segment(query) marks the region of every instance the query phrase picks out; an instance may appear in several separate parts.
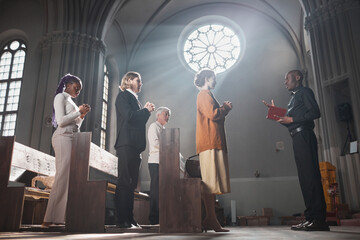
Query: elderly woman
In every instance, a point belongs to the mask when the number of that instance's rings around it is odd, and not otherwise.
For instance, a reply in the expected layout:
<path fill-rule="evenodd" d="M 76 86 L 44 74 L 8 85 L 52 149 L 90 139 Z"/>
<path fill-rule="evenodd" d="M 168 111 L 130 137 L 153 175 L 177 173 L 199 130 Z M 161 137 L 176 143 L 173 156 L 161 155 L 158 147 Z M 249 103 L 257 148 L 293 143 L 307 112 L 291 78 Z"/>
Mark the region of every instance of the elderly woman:
<path fill-rule="evenodd" d="M 216 217 L 215 210 L 215 195 L 230 193 L 229 169 L 224 125 L 225 117 L 232 108 L 232 103 L 226 100 L 221 107 L 213 95 L 211 90 L 215 88 L 216 82 L 216 77 L 214 71 L 205 69 L 195 75 L 194 84 L 200 91 L 197 97 L 197 113 L 196 136 L 196 148 L 199 155 L 202 180 L 202 197 L 205 205 L 206 215 L 203 224 L 203 230 L 213 230 L 217 232 L 225 232 L 230 231 L 222 228 Z"/>
<path fill-rule="evenodd" d="M 67 73 L 61 80 L 55 94 L 53 106 L 53 116 L 52 120 L 53 126 L 57 128 L 52 137 L 52 143 L 55 153 L 56 171 L 54 183 L 52 188 L 43 223 L 40 227 L 47 228 L 52 224 L 65 224 L 65 217 L 68 191 L 69 177 L 69 171 L 71 156 L 72 140 L 74 132 L 79 132 L 80 127 L 85 116 L 90 111 L 90 107 L 88 104 L 84 104 L 79 107 L 73 102 L 72 98 L 75 98 L 79 95 L 82 88 L 82 82 L 78 77 Z"/>

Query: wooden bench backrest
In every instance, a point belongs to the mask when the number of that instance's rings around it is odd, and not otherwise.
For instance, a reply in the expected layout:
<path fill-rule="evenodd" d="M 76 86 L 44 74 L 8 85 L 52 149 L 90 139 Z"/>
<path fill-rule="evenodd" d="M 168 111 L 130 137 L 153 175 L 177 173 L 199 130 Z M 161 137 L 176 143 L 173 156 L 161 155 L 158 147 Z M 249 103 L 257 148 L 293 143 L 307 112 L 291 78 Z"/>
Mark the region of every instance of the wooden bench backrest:
<path fill-rule="evenodd" d="M 50 176 L 54 176 L 56 171 L 55 164 L 55 157 L 37 150 L 17 142 L 15 142 L 13 151 L 12 156 L 12 163 L 11 165 L 19 168 L 27 170 L 44 175 Z"/>
<path fill-rule="evenodd" d="M 107 185 L 107 181 L 89 181 L 89 159 L 99 158 L 103 158 L 96 154 L 102 152 L 97 148 L 92 148 L 96 150 L 91 151 L 91 132 L 87 132 L 83 133 L 75 133 L 73 139 L 73 145 L 71 153 L 71 160 L 69 178 L 68 198 L 66 220 L 66 231 L 73 232 L 104 232 L 105 214 L 105 206 Z M 103 165 L 96 160 L 96 167 L 103 168 Z"/>
<path fill-rule="evenodd" d="M 17 168 L 30 171 L 44 175 L 50 176 L 54 176 L 56 171 L 55 162 L 55 157 L 32 148 L 17 142 L 14 142 L 13 146 L 12 157 L 12 161 L 11 166 L 16 168 L 12 168 L 10 172 L 10 177 L 15 174 L 13 171 Z M 117 177 L 117 157 L 103 149 L 91 142 L 90 149 L 90 158 L 89 163 L 90 167 L 97 169 L 103 172 L 113 176 Z M 10 137 L 8 141 L 12 141 Z M 9 176 L 6 178 L 9 179 Z M 3 167 L 0 169 L 4 169 Z"/>
<path fill-rule="evenodd" d="M 201 194 L 200 190 L 201 184 L 201 178 L 196 178 L 180 179 L 179 170 L 180 129 L 175 128 L 170 129 L 165 129 L 160 136 L 159 182 L 160 228 L 160 232 L 165 233 L 180 233 L 201 232 Z"/>
<path fill-rule="evenodd" d="M 52 156 L 31 148 L 17 142 L 15 142 L 15 135 L 10 137 L 0 137 L 0 189 L 6 189 L 9 181 L 15 181 L 17 177 L 27 170 L 44 175 L 55 175 L 55 158 Z"/>
<path fill-rule="evenodd" d="M 91 142 L 90 147 L 90 156 L 89 165 L 94 168 L 99 170 L 112 176 L 117 177 L 118 173 L 117 167 L 118 163 L 118 161 L 117 157 L 103 149 Z"/>

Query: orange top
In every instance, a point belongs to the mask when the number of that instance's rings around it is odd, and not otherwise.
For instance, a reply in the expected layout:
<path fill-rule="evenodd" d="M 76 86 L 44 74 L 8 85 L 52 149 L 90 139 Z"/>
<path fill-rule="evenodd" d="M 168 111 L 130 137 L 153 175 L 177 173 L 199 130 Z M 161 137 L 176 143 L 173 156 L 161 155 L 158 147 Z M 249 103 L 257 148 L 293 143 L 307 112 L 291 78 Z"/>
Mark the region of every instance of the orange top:
<path fill-rule="evenodd" d="M 225 132 L 224 126 L 225 118 L 229 111 L 222 106 L 220 106 L 218 102 L 209 90 L 202 90 L 198 93 L 197 100 L 197 114 L 196 137 L 196 150 L 197 154 L 201 152 L 206 150 L 215 149 L 227 151 L 226 143 Z"/>

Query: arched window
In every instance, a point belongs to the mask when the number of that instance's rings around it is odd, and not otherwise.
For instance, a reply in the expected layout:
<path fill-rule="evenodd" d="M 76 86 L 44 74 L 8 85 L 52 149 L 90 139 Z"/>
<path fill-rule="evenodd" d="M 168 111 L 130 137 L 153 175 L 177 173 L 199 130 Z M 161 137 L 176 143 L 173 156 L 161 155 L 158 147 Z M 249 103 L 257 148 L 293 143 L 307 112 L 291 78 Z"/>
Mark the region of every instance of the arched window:
<path fill-rule="evenodd" d="M 1 49 L 0 56 L 0 132 L 1 136 L 11 136 L 15 135 L 15 129 L 17 116 L 21 85 L 22 82 L 24 65 L 26 53 L 26 46 L 22 41 L 18 40 L 14 40 L 5 45 L 4 49 Z"/>
<path fill-rule="evenodd" d="M 101 130 L 100 147 L 104 149 L 106 149 L 106 139 L 107 119 L 107 114 L 108 102 L 109 82 L 109 73 L 107 69 L 106 65 L 104 65 L 104 79 L 103 84 L 104 82 L 103 88 L 102 115 L 101 126 Z"/>

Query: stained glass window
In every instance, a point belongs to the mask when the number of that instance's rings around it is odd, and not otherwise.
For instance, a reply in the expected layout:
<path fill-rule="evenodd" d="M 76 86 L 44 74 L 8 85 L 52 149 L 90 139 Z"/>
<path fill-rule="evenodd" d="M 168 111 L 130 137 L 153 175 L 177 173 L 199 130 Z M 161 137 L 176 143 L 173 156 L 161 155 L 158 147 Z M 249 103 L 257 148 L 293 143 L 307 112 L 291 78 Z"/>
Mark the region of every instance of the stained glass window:
<path fill-rule="evenodd" d="M 11 136 L 15 135 L 15 131 L 17 116 L 20 93 L 23 75 L 26 52 L 26 45 L 19 40 L 14 40 L 5 45 L 0 52 L 0 135 L 5 136 Z"/>
<path fill-rule="evenodd" d="M 189 34 L 184 45 L 184 58 L 190 68 L 197 72 L 201 69 L 206 68 L 212 69 L 217 73 L 224 72 L 235 64 L 239 58 L 241 49 L 240 44 L 240 40 L 233 30 L 225 26 L 217 24 L 210 24 L 198 28 Z"/>

